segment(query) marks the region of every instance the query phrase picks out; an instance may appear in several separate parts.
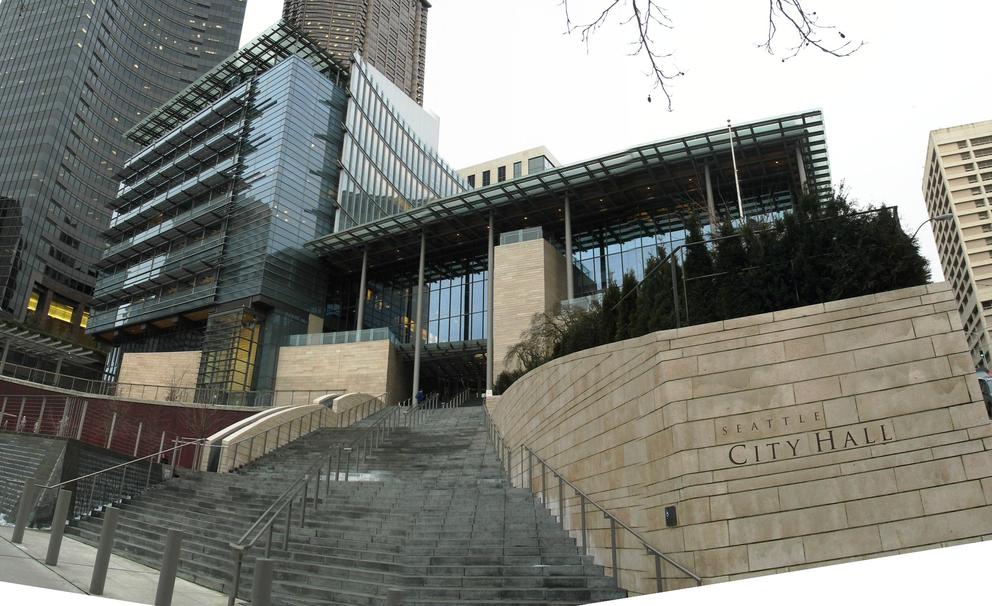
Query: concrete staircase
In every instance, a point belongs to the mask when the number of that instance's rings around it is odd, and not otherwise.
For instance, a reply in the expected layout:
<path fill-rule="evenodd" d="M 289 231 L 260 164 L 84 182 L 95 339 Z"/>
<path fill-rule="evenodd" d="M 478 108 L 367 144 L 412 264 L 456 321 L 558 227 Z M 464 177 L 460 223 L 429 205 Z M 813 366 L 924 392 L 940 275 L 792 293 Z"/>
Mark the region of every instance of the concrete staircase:
<path fill-rule="evenodd" d="M 39 438 L 33 435 L 23 435 L 3 430 L 0 434 L 0 512 L 12 523 L 17 509 L 20 496 L 26 482 L 34 478 L 42 461 L 51 448 L 63 446 L 50 440 Z"/>
<path fill-rule="evenodd" d="M 398 429 L 368 458 L 361 481 L 331 482 L 330 493 L 316 511 L 308 511 L 305 528 L 293 528 L 287 550 L 282 550 L 283 523 L 277 524 L 272 555 L 275 565 L 274 603 L 300 606 L 321 604 L 384 605 L 389 588 L 406 591 L 405 604 L 550 605 L 581 604 L 625 597 L 608 576 L 578 549 L 554 519 L 527 491 L 510 487 L 500 476 L 499 465 L 486 438 L 481 407 L 435 410 L 420 427 Z M 236 540 L 292 480 L 317 456 L 325 456 L 335 445 L 350 441 L 372 417 L 353 429 L 323 430 L 289 444 L 233 475 L 188 473 L 124 505 L 114 551 L 157 567 L 168 527 L 186 529 L 179 576 L 225 592 L 231 576 L 230 542 Z M 96 543 L 101 521 L 90 518 L 74 530 L 85 542 Z M 254 560 L 263 550 L 256 546 L 246 560 L 240 594 L 248 597 Z"/>

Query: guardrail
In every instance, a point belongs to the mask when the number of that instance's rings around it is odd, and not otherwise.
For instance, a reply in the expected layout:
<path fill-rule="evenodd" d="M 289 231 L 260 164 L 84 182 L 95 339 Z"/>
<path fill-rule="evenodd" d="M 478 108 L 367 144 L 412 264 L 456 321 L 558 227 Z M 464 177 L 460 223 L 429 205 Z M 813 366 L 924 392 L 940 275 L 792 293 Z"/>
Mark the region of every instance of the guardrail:
<path fill-rule="evenodd" d="M 154 453 L 52 485 L 36 484 L 30 481 L 25 483 L 15 521 L 14 537 L 22 537 L 31 512 L 49 491 L 63 489 L 73 493 L 72 517 L 78 519 L 97 510 L 136 496 L 151 486 L 175 476 L 178 463 L 185 449 L 198 447 L 197 441 L 181 441 L 177 439 L 172 446 Z M 162 477 L 160 466 L 158 477 L 153 472 L 157 463 L 161 465 L 163 457 L 170 457 L 169 478 Z"/>
<path fill-rule="evenodd" d="M 618 530 L 624 530 L 637 541 L 649 556 L 653 556 L 656 588 L 659 593 L 663 591 L 662 561 L 666 562 L 694 581 L 698 587 L 702 583 L 702 579 L 694 573 L 651 545 L 643 536 L 585 493 L 526 445 L 520 444 L 520 468 L 521 480 L 524 475 L 524 459 L 527 458 L 527 488 L 540 498 L 543 505 L 548 508 L 548 488 L 547 475 L 549 471 L 557 481 L 558 521 L 567 532 L 573 529 L 566 528 L 565 517 L 566 486 L 572 490 L 572 498 L 579 498 L 580 518 L 579 534 L 583 552 L 590 555 L 589 531 L 587 523 L 589 507 L 600 512 L 609 523 L 610 536 L 611 574 L 619 589 L 619 573 L 620 569 Z M 501 467 L 508 480 L 511 476 L 512 460 L 512 452 L 492 419 L 487 408 L 483 405 L 488 435 L 496 450 Z M 534 460 L 539 463 L 541 470 L 541 484 L 539 493 L 534 490 Z"/>
<path fill-rule="evenodd" d="M 335 427 L 347 427 L 386 407 L 386 393 L 374 396 L 340 413 L 336 413 L 324 406 L 307 414 L 287 421 L 275 427 L 266 429 L 264 433 L 256 434 L 226 445 L 209 445 L 222 449 L 217 471 L 232 471 L 245 465 L 271 451 L 311 433 L 315 427 L 315 419 L 317 429 L 328 427 L 324 417 L 329 414 L 338 414 Z M 247 460 L 240 462 L 239 455 L 242 448 L 247 449 Z M 228 451 L 233 453 L 230 458 L 231 464 L 227 465 Z M 298 426 L 295 435 L 293 429 L 294 424 Z M 256 456 L 257 446 L 262 447 Z"/>
<path fill-rule="evenodd" d="M 115 399 L 147 400 L 164 402 L 193 403 L 220 406 L 265 407 L 280 405 L 294 405 L 310 403 L 317 397 L 346 393 L 342 387 L 316 390 L 280 390 L 232 391 L 170 385 L 157 385 L 126 383 L 88 379 L 35 368 L 6 363 L 0 370 L 0 375 L 43 385 Z"/>

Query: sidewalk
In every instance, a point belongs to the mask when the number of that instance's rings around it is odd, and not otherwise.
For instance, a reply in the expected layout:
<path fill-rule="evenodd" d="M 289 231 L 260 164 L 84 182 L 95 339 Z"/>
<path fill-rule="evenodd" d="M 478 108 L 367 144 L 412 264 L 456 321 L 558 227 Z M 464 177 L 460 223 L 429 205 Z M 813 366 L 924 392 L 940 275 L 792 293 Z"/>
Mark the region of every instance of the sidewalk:
<path fill-rule="evenodd" d="M 67 535 L 63 537 L 58 566 L 49 568 L 44 562 L 49 540 L 49 532 L 29 529 L 25 530 L 24 543 L 16 546 L 10 542 L 13 526 L 0 526 L 0 581 L 87 595 L 97 550 Z M 159 571 L 112 554 L 104 592 L 104 597 L 142 604 L 153 604 L 158 582 Z M 177 578 L 172 606 L 226 606 L 228 600 L 225 595 Z"/>

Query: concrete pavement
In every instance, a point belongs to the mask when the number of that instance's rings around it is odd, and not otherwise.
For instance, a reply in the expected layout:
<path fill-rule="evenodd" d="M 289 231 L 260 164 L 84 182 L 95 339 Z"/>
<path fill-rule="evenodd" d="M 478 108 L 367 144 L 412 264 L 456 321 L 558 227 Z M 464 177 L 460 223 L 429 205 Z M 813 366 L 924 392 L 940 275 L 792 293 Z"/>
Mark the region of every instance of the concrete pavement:
<path fill-rule="evenodd" d="M 13 527 L 4 525 L 0 529 L 0 581 L 87 595 L 97 550 L 66 535 L 63 539 L 58 566 L 50 567 L 44 563 L 49 537 L 48 531 L 26 530 L 23 544 L 15 545 L 10 542 Z M 139 604 L 153 604 L 158 582 L 158 570 L 134 562 L 112 554 L 103 597 Z M 174 591 L 173 606 L 227 606 L 227 597 L 222 594 L 177 578 Z"/>

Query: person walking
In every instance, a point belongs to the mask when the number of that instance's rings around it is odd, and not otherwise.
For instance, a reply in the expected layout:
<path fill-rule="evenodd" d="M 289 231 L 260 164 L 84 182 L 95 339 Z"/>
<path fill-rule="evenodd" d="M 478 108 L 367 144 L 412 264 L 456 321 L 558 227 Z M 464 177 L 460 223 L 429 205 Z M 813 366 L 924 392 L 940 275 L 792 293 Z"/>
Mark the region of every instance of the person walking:
<path fill-rule="evenodd" d="M 426 397 L 424 390 L 421 387 L 416 394 L 415 398 L 416 400 L 416 407 L 419 408 L 422 406 L 424 401 L 425 401 Z"/>

